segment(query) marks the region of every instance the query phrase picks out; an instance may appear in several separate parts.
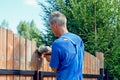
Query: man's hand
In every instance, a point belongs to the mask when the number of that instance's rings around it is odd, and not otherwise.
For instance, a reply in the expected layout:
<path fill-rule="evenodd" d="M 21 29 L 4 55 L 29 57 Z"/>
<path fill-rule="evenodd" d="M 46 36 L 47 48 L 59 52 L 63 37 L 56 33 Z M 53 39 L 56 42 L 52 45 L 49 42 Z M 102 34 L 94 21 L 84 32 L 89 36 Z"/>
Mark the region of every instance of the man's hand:
<path fill-rule="evenodd" d="M 42 45 L 38 48 L 37 52 L 38 50 L 38 53 L 39 57 L 44 58 L 42 57 L 46 58 L 47 61 L 50 62 L 51 56 L 51 50 L 52 52 L 51 47 Z"/>
<path fill-rule="evenodd" d="M 43 53 L 43 54 L 47 61 L 50 62 L 51 58 L 51 50 L 49 51 Z"/>

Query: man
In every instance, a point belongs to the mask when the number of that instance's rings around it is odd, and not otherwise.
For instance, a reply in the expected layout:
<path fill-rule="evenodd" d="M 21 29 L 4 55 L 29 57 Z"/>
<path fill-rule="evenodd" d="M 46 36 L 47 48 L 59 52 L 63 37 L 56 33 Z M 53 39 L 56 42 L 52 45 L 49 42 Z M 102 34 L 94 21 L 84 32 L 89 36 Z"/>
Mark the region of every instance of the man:
<path fill-rule="evenodd" d="M 58 11 L 54 11 L 54 12 L 50 14 L 49 19 L 50 26 L 52 31 L 56 37 L 57 37 L 59 38 L 55 40 L 52 44 L 52 47 L 51 58 L 52 59 L 48 59 L 48 55 L 43 56 L 49 61 L 50 60 L 50 67 L 51 67 L 53 71 L 57 73 L 57 80 L 83 80 L 82 72 L 82 68 L 84 53 L 84 45 L 82 39 L 78 36 L 72 33 L 68 32 L 66 24 L 67 24 L 67 20 L 64 14 L 63 14 Z"/>

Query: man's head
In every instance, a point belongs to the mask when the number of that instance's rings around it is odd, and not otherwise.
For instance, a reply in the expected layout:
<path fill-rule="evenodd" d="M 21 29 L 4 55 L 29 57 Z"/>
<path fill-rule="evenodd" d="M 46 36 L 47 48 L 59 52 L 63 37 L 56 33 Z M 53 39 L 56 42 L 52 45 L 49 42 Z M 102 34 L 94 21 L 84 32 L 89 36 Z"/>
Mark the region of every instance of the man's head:
<path fill-rule="evenodd" d="M 67 30 L 66 26 L 67 20 L 64 14 L 63 14 L 58 11 L 55 11 L 51 13 L 49 17 L 49 21 L 51 28 L 51 29 L 55 36 L 59 37 L 62 33 L 60 32 L 63 32 Z"/>

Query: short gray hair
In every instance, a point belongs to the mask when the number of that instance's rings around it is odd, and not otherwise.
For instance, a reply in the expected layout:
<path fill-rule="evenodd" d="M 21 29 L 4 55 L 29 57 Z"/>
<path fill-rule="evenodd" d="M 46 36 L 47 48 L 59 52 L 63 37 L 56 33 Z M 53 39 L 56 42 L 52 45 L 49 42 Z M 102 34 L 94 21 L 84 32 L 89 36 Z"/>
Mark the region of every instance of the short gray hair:
<path fill-rule="evenodd" d="M 66 27 L 67 20 L 65 15 L 58 11 L 55 11 L 51 13 L 49 17 L 49 23 L 52 24 L 54 22 L 56 22 L 61 28 L 62 26 Z"/>

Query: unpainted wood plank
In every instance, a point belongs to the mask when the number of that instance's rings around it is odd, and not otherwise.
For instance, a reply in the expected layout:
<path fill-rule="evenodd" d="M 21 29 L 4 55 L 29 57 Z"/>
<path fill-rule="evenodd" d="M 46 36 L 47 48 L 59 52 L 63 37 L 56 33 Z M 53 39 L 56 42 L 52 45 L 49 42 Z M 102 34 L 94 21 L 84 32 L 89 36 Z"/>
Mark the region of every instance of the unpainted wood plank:
<path fill-rule="evenodd" d="M 13 69 L 13 32 L 8 30 L 7 31 L 7 69 Z M 13 75 L 7 75 L 7 80 L 13 80 Z"/>
<path fill-rule="evenodd" d="M 95 58 L 92 54 L 91 56 L 91 70 L 90 74 L 94 74 L 94 65 L 95 67 L 94 62 L 94 58 Z M 91 78 L 91 80 L 95 80 L 95 78 Z"/>
<path fill-rule="evenodd" d="M 2 54 L 2 28 L 0 26 L 0 54 Z M 1 61 L 0 64 L 1 66 Z"/>
<path fill-rule="evenodd" d="M 104 54 L 101 52 L 96 52 L 96 57 L 99 59 L 100 63 L 100 68 L 104 68 Z"/>
<path fill-rule="evenodd" d="M 6 69 L 6 29 L 0 27 L 0 69 Z M 6 80 L 6 75 L 0 75 L 0 80 Z"/>
<path fill-rule="evenodd" d="M 34 42 L 33 40 L 31 44 L 32 44 L 31 48 L 32 46 L 31 51 L 31 56 L 32 54 L 31 59 L 31 69 L 34 70 L 38 70 L 38 57 L 36 53 L 35 55 L 35 50 L 37 49 L 36 44 L 35 40 Z"/>
<path fill-rule="evenodd" d="M 14 70 L 19 70 L 20 68 L 20 47 L 19 49 L 20 45 L 20 40 L 18 36 L 16 35 L 14 35 Z M 19 75 L 14 75 L 14 80 L 19 80 Z"/>
<path fill-rule="evenodd" d="M 100 74 L 100 61 L 101 60 L 97 59 L 97 74 Z"/>
<path fill-rule="evenodd" d="M 49 65 L 49 63 L 48 61 L 46 67 L 47 65 L 47 71 L 51 72 L 51 69 Z M 48 80 L 52 80 L 54 78 L 52 77 L 48 77 Z"/>
<path fill-rule="evenodd" d="M 86 59 L 87 63 L 86 61 L 86 68 L 87 66 L 86 70 L 86 74 L 90 74 L 91 66 L 90 56 L 88 52 L 86 55 Z"/>
<path fill-rule="evenodd" d="M 27 39 L 26 40 L 26 70 L 31 70 L 31 47 L 32 49 L 31 45 L 31 41 Z M 26 80 L 31 80 L 32 78 L 33 77 L 30 76 L 26 77 Z"/>
<path fill-rule="evenodd" d="M 97 58 L 95 56 L 95 74 L 97 74 Z M 97 80 L 96 78 L 95 80 Z"/>
<path fill-rule="evenodd" d="M 88 73 L 87 72 L 87 55 L 86 51 L 84 55 L 84 59 L 83 70 L 84 74 Z"/>
<path fill-rule="evenodd" d="M 87 53 L 87 73 L 85 74 L 91 74 L 91 67 L 92 69 L 91 61 L 91 57 L 90 53 Z M 92 80 L 89 78 L 87 78 L 87 80 Z"/>
<path fill-rule="evenodd" d="M 31 70 L 37 70 L 38 72 L 38 57 L 36 53 L 35 55 L 35 50 L 37 49 L 36 42 L 34 41 L 32 41 L 31 46 Z M 33 78 L 31 79 L 33 80 Z"/>
<path fill-rule="evenodd" d="M 47 62 L 45 58 L 43 58 L 43 71 L 47 71 Z M 48 80 L 48 77 L 44 77 L 44 80 Z"/>
<path fill-rule="evenodd" d="M 26 58 L 25 51 L 25 39 L 22 37 L 20 37 L 20 70 L 25 70 L 25 58 L 26 60 L 25 56 Z M 20 80 L 26 80 L 25 77 L 26 76 L 20 76 Z"/>
<path fill-rule="evenodd" d="M 91 72 L 91 56 L 88 52 L 87 57 L 87 73 L 85 74 L 90 74 Z"/>

